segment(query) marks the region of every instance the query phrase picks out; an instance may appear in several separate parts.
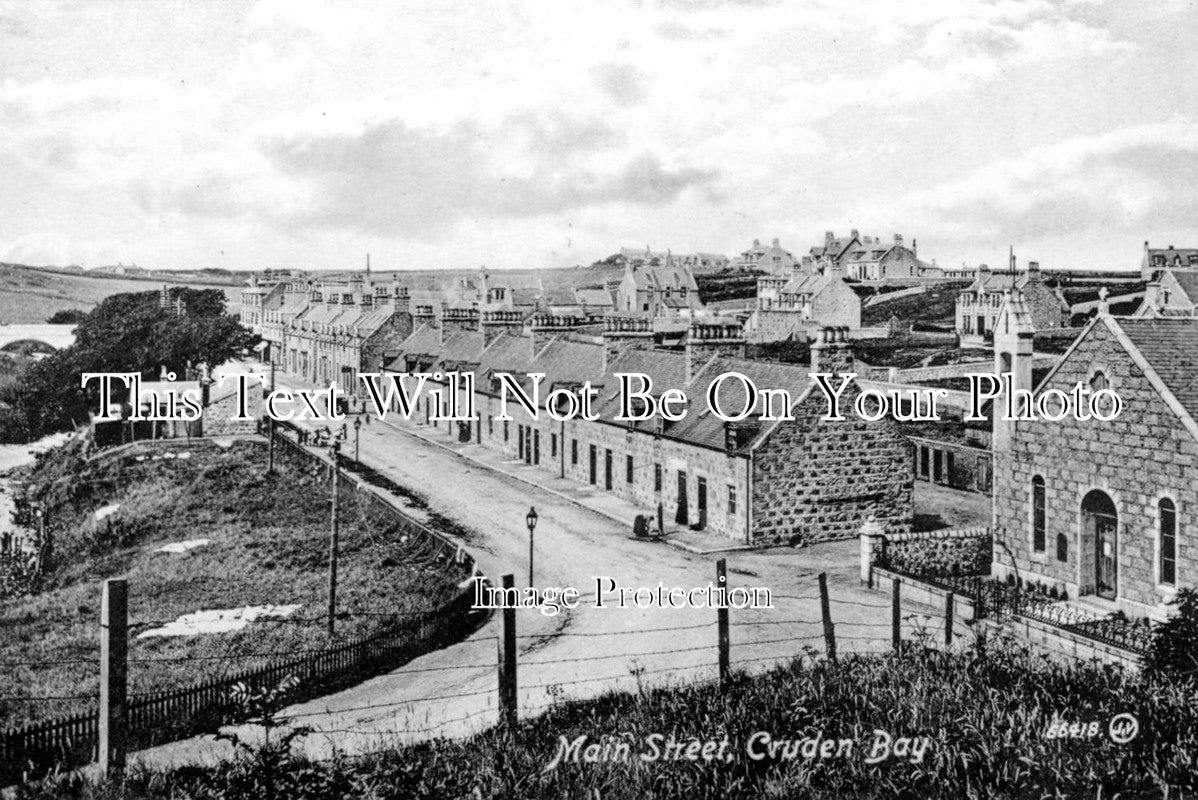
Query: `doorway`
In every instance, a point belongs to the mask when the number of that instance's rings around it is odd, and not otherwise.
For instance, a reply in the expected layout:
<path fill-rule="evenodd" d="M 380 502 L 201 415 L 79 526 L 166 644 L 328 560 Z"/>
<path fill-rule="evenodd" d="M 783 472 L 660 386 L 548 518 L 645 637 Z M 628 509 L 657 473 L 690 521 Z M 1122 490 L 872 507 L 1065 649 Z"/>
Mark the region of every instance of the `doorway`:
<path fill-rule="evenodd" d="M 597 481 L 597 450 L 596 445 L 589 445 L 589 482 L 591 485 L 595 485 Z"/>
<path fill-rule="evenodd" d="M 604 488 L 609 491 L 613 489 L 613 452 L 609 449 L 605 449 L 605 473 Z"/>
<path fill-rule="evenodd" d="M 686 525 L 688 518 L 687 475 L 685 471 L 678 471 L 677 476 L 677 504 L 675 520 L 676 524 L 681 525 Z"/>
<path fill-rule="evenodd" d="M 707 483 L 705 478 L 701 477 L 697 479 L 697 505 L 698 519 L 696 529 L 701 529 L 705 528 L 707 520 Z"/>
<path fill-rule="evenodd" d="M 1083 537 L 1093 542 L 1094 552 L 1094 567 L 1095 593 L 1101 597 L 1114 600 L 1117 594 L 1118 564 L 1118 521 L 1117 510 L 1112 500 L 1103 491 L 1093 490 L 1083 497 L 1081 508 Z"/>

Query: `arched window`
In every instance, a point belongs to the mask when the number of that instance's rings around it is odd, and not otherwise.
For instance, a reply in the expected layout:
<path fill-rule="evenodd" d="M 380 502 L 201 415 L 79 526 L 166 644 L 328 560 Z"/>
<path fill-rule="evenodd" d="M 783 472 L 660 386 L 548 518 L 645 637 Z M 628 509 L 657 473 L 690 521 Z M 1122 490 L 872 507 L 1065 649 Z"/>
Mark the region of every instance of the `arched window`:
<path fill-rule="evenodd" d="M 1068 539 L 1065 533 L 1059 533 L 1056 537 L 1056 557 L 1059 562 L 1067 562 L 1068 558 Z"/>
<path fill-rule="evenodd" d="M 1032 519 L 1033 551 L 1038 552 L 1044 552 L 1046 548 L 1046 497 L 1045 482 L 1042 476 L 1037 475 L 1032 478 Z"/>
<path fill-rule="evenodd" d="M 1095 372 L 1091 378 L 1089 384 L 1092 391 L 1098 391 L 1109 387 L 1109 382 L 1104 372 L 1100 370 Z"/>
<path fill-rule="evenodd" d="M 1160 584 L 1172 586 L 1176 584 L 1176 554 L 1177 550 L 1176 537 L 1176 507 L 1172 500 L 1166 498 L 1161 500 L 1158 505 L 1159 527 L 1159 552 L 1160 556 L 1159 573 L 1159 580 Z"/>

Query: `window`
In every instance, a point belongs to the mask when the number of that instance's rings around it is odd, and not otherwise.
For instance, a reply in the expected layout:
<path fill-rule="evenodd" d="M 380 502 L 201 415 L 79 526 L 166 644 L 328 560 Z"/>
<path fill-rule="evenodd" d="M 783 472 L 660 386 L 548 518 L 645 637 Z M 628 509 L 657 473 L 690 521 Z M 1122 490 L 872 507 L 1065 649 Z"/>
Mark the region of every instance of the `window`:
<path fill-rule="evenodd" d="M 556 433 L 551 433 L 551 442 L 550 440 L 551 448 L 551 457 L 557 457 L 557 442 L 558 442 Z"/>
<path fill-rule="evenodd" d="M 494 434 L 494 418 L 492 415 L 488 415 L 488 436 L 493 438 Z"/>
<path fill-rule="evenodd" d="M 930 459 L 928 446 L 920 445 L 920 458 L 919 473 L 920 477 L 926 480 L 928 479 L 930 470 L 929 463 Z"/>
<path fill-rule="evenodd" d="M 1033 477 L 1032 484 L 1032 521 L 1033 551 L 1038 552 L 1044 552 L 1046 548 L 1046 495 L 1044 479 L 1038 475 Z"/>
<path fill-rule="evenodd" d="M 577 439 L 571 439 L 571 464 L 575 467 L 578 463 L 578 451 L 579 453 L 578 443 Z"/>
<path fill-rule="evenodd" d="M 504 420 L 503 429 L 503 436 L 504 442 L 509 442 L 509 422 Z"/>
<path fill-rule="evenodd" d="M 1056 538 L 1056 557 L 1059 562 L 1067 562 L 1068 558 L 1068 539 L 1064 533 L 1059 533 Z"/>
<path fill-rule="evenodd" d="M 1091 378 L 1089 384 L 1092 391 L 1098 391 L 1109 387 L 1109 383 L 1105 373 L 1100 370 L 1095 372 Z"/>
<path fill-rule="evenodd" d="M 1159 576 L 1159 583 L 1171 586 L 1176 585 L 1176 509 L 1173 501 L 1166 498 L 1161 500 L 1158 505 L 1159 517 L 1159 551 L 1160 555 Z"/>
<path fill-rule="evenodd" d="M 625 471 L 626 473 L 626 483 L 633 483 L 634 464 L 633 455 L 626 455 Z"/>
<path fill-rule="evenodd" d="M 728 498 L 727 502 L 728 508 L 728 514 L 731 515 L 736 514 L 737 510 L 737 501 L 736 488 L 730 485 L 728 488 Z"/>
<path fill-rule="evenodd" d="M 663 475 L 662 466 L 659 464 L 654 464 L 654 492 L 661 493 L 663 486 Z"/>

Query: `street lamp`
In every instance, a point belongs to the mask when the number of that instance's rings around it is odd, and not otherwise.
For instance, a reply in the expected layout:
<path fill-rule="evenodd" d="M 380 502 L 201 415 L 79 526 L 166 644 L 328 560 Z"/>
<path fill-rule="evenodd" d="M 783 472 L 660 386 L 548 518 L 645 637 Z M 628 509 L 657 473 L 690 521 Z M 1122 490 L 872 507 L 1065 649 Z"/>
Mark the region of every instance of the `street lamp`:
<path fill-rule="evenodd" d="M 355 464 L 360 463 L 359 452 L 359 447 L 360 431 L 362 424 L 362 419 L 360 415 L 354 419 L 355 439 Z"/>
<path fill-rule="evenodd" d="M 529 533 L 529 586 L 533 587 L 533 553 L 534 531 L 538 520 L 538 516 L 535 507 L 530 507 L 529 511 L 526 516 L 526 522 Z"/>
<path fill-rule="evenodd" d="M 335 620 L 337 600 L 337 568 L 339 539 L 338 496 L 339 473 L 338 462 L 340 443 L 335 441 L 329 445 L 329 454 L 332 466 L 329 555 L 328 617 L 327 621 L 328 635 L 331 641 L 335 634 Z"/>

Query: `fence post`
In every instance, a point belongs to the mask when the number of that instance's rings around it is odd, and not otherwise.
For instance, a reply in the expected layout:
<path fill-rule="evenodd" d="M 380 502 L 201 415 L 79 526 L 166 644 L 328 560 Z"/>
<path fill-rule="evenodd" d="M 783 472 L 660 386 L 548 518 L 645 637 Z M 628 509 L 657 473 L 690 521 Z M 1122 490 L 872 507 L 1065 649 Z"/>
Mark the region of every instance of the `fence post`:
<path fill-rule="evenodd" d="M 953 636 L 954 600 L 954 593 L 950 591 L 946 594 L 945 601 L 945 630 L 944 639 L 946 647 L 951 647 Z"/>
<path fill-rule="evenodd" d="M 729 612 L 726 600 L 717 607 L 718 649 L 719 679 L 722 687 L 727 684 L 730 670 L 730 653 Z M 717 583 L 720 589 L 727 590 L 726 566 L 726 559 L 721 558 L 717 562 Z"/>
<path fill-rule="evenodd" d="M 820 573 L 818 577 L 822 620 L 827 655 L 830 661 L 836 662 L 836 647 L 833 623 L 830 614 L 830 605 L 826 573 Z"/>
<path fill-rule="evenodd" d="M 892 616 L 891 620 L 892 634 L 892 644 L 893 648 L 896 652 L 900 650 L 901 644 L 901 621 L 900 590 L 901 584 L 896 574 L 892 579 Z"/>
<path fill-rule="evenodd" d="M 102 594 L 101 619 L 100 691 L 98 717 L 98 752 L 101 775 L 118 780 L 123 774 L 126 762 L 127 728 L 127 582 L 123 579 L 109 579 L 104 581 Z"/>
<path fill-rule="evenodd" d="M 499 639 L 498 682 L 499 723 L 511 729 L 516 725 L 518 716 L 517 699 L 516 617 L 515 608 L 505 603 L 501 616 L 501 627 Z M 514 575 L 509 573 L 502 576 L 502 586 L 505 598 L 514 587 Z"/>

